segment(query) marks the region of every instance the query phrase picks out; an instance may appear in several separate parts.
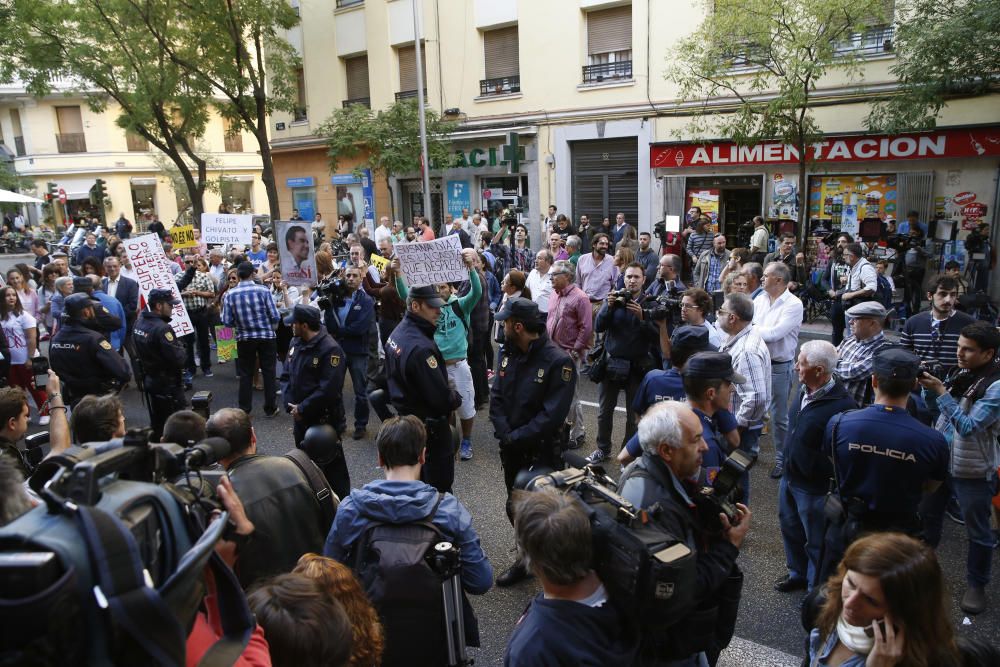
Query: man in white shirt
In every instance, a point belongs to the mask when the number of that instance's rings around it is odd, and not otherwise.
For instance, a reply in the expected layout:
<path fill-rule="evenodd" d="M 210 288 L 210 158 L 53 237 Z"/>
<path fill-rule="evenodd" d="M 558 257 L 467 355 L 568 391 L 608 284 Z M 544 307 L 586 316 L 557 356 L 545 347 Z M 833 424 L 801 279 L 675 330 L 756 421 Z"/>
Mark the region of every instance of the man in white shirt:
<path fill-rule="evenodd" d="M 386 216 L 382 216 L 380 219 L 380 224 L 374 229 L 374 241 L 377 246 L 379 245 L 382 239 L 386 239 L 392 237 L 392 227 L 390 219 Z"/>
<path fill-rule="evenodd" d="M 803 312 L 802 302 L 787 289 L 792 276 L 787 265 L 780 262 L 773 262 L 765 267 L 763 277 L 763 292 L 754 299 L 753 326 L 766 344 L 770 355 L 771 371 L 771 401 L 769 410 L 771 417 L 771 433 L 775 448 L 775 462 L 770 476 L 777 480 L 783 473 L 783 447 L 788 425 L 788 404 L 794 369 L 793 369 Z"/>
<path fill-rule="evenodd" d="M 535 267 L 529 274 L 526 280 L 526 285 L 530 290 L 532 299 L 538 306 L 539 310 L 543 313 L 547 313 L 549 297 L 552 291 L 552 279 L 549 273 L 553 263 L 553 256 L 548 250 L 542 249 L 536 255 Z"/>

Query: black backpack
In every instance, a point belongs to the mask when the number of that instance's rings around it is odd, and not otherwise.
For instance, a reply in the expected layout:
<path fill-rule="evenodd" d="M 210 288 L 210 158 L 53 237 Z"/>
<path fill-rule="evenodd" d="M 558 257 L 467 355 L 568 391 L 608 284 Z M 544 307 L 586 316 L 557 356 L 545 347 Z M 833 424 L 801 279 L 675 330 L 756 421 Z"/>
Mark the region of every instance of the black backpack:
<path fill-rule="evenodd" d="M 877 274 L 877 286 L 874 299 L 884 306 L 888 310 L 892 310 L 893 296 L 893 290 L 887 278 L 881 274 Z"/>

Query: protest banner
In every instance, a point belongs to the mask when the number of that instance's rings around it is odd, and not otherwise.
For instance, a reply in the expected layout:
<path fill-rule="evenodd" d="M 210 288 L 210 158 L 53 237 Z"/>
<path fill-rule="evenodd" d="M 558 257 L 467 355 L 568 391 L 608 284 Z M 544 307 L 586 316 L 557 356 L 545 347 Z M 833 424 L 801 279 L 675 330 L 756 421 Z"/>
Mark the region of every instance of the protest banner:
<path fill-rule="evenodd" d="M 310 223 L 299 221 L 276 221 L 274 225 L 275 231 L 275 242 L 278 246 L 282 278 L 288 285 L 314 285 L 317 281 L 317 272 Z"/>
<path fill-rule="evenodd" d="M 384 274 L 385 270 L 390 265 L 390 260 L 379 255 L 373 253 L 370 257 L 370 264 L 378 270 L 380 274 Z"/>
<path fill-rule="evenodd" d="M 400 266 L 409 288 L 442 283 L 468 280 L 468 270 L 461 256 L 461 245 L 458 235 L 449 235 L 432 241 L 398 244 L 394 248 L 400 262 Z"/>
<path fill-rule="evenodd" d="M 185 225 L 181 226 L 175 226 L 168 230 L 173 242 L 173 248 L 176 250 L 198 247 L 199 243 L 195 238 L 193 225 Z"/>
<path fill-rule="evenodd" d="M 202 239 L 205 244 L 242 245 L 249 245 L 251 241 L 253 221 L 254 215 L 241 215 L 202 213 L 201 222 Z"/>
<path fill-rule="evenodd" d="M 150 291 L 154 289 L 169 289 L 180 303 L 174 306 L 170 323 L 174 333 L 178 336 L 186 335 L 194 332 L 190 318 L 181 300 L 181 296 L 160 241 L 156 233 L 133 237 L 124 241 L 128 258 L 135 273 L 135 278 L 139 284 L 141 298 L 140 307 L 144 307 Z"/>
<path fill-rule="evenodd" d="M 231 327 L 220 326 L 215 326 L 217 349 L 217 354 L 219 362 L 230 361 L 237 358 L 237 344 L 235 336 L 235 329 Z"/>

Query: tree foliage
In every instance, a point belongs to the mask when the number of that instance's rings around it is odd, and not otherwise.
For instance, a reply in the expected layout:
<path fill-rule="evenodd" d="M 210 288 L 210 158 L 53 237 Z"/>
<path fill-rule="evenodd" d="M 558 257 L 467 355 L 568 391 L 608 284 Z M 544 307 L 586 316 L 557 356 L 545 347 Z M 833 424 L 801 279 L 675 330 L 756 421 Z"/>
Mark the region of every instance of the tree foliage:
<path fill-rule="evenodd" d="M 810 107 L 819 84 L 831 71 L 841 72 L 851 80 L 861 80 L 861 60 L 848 45 L 872 25 L 887 21 L 880 4 L 871 0 L 710 0 L 703 23 L 675 47 L 669 77 L 679 85 L 682 99 L 705 100 L 705 112 L 691 120 L 688 129 L 698 137 L 723 136 L 745 146 L 776 139 L 797 147 L 801 156 L 806 156 L 805 147 L 823 136 Z M 799 181 L 800 199 L 805 191 L 806 159 L 800 160 Z M 718 102 L 721 97 L 731 104 L 709 110 L 708 101 Z M 806 211 L 801 200 L 799 211 L 800 222 Z"/>
<path fill-rule="evenodd" d="M 317 135 L 326 140 L 331 171 L 337 171 L 340 160 L 353 158 L 363 154 L 365 161 L 356 171 L 366 166 L 374 173 L 386 177 L 419 171 L 421 167 L 421 152 L 417 100 L 402 100 L 383 110 L 375 112 L 362 105 L 352 105 L 337 110 L 317 129 Z M 451 159 L 451 146 L 446 136 L 455 129 L 456 124 L 442 119 L 435 110 L 427 108 L 425 114 L 429 162 L 432 166 L 445 164 Z"/>
<path fill-rule="evenodd" d="M 895 39 L 896 61 L 890 70 L 902 86 L 896 95 L 875 105 L 867 121 L 870 128 L 890 132 L 934 128 L 938 114 L 951 97 L 983 95 L 997 88 L 997 77 L 1000 72 L 1000 3 L 995 0 L 901 0 L 896 7 L 902 20 L 897 28 Z"/>

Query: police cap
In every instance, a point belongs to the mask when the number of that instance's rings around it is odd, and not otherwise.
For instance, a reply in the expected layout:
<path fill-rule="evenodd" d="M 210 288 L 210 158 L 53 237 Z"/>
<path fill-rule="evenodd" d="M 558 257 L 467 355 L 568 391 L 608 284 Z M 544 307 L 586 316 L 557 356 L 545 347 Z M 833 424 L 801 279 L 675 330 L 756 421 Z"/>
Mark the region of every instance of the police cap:
<path fill-rule="evenodd" d="M 887 315 L 887 310 L 882 304 L 876 301 L 866 301 L 850 308 L 846 311 L 846 315 L 851 318 L 871 318 L 884 320 Z"/>
<path fill-rule="evenodd" d="M 150 306 L 160 302 L 168 302 L 172 305 L 177 305 L 181 301 L 175 298 L 172 291 L 168 289 L 157 288 L 150 291 L 147 300 Z"/>
<path fill-rule="evenodd" d="M 284 319 L 284 323 L 289 326 L 295 323 L 305 324 L 316 330 L 320 325 L 320 312 L 318 308 L 312 306 L 301 304 L 296 304 L 288 315 Z"/>
<path fill-rule="evenodd" d="M 707 327 L 703 326 L 684 325 L 675 329 L 671 337 L 671 348 L 678 348 L 693 349 L 699 351 L 715 351 L 716 349 L 709 341 L 709 333 Z"/>
<path fill-rule="evenodd" d="M 100 302 L 89 295 L 84 293 L 73 293 L 65 298 L 64 303 L 64 312 L 71 317 L 79 317 L 83 310 L 88 307 L 96 307 Z"/>
<path fill-rule="evenodd" d="M 511 317 L 521 321 L 527 321 L 531 322 L 540 320 L 540 312 L 536 303 L 532 300 L 521 297 L 515 297 L 507 300 L 502 309 L 495 315 L 495 319 L 499 321 L 503 321 Z"/>
<path fill-rule="evenodd" d="M 898 348 L 883 349 L 875 355 L 873 363 L 873 373 L 880 377 L 908 380 L 916 380 L 920 375 L 920 360 L 917 356 L 906 350 Z"/>
<path fill-rule="evenodd" d="M 443 307 L 446 303 L 441 298 L 435 286 L 431 285 L 415 287 L 409 290 L 409 297 L 423 301 L 429 306 L 439 308 Z"/>
<path fill-rule="evenodd" d="M 685 367 L 684 375 L 690 377 L 725 380 L 739 384 L 746 383 L 746 378 L 734 370 L 731 355 L 725 352 L 700 352 L 689 358 Z"/>

